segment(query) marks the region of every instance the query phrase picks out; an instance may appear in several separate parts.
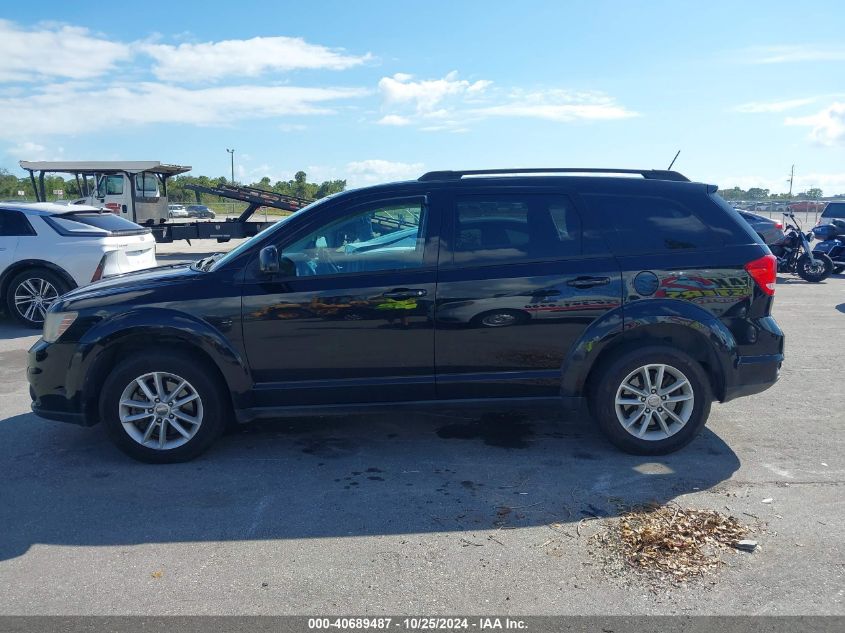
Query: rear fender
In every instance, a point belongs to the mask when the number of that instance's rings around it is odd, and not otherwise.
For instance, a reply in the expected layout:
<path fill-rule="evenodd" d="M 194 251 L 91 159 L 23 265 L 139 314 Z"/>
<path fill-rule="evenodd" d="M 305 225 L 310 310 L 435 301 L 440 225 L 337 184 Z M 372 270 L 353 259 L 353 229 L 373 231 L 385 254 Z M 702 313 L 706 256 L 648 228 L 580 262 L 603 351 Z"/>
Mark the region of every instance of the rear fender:
<path fill-rule="evenodd" d="M 600 360 L 626 344 L 634 345 L 643 341 L 671 343 L 673 339 L 683 338 L 685 342 L 694 342 L 704 355 L 710 372 L 715 395 L 719 400 L 723 399 L 725 390 L 724 381 L 729 374 L 738 357 L 737 342 L 726 326 L 709 312 L 688 302 L 669 299 L 649 299 L 627 303 L 621 308 L 610 312 L 592 324 L 570 350 L 562 365 L 562 396 L 567 397 L 584 395 L 590 373 Z"/>

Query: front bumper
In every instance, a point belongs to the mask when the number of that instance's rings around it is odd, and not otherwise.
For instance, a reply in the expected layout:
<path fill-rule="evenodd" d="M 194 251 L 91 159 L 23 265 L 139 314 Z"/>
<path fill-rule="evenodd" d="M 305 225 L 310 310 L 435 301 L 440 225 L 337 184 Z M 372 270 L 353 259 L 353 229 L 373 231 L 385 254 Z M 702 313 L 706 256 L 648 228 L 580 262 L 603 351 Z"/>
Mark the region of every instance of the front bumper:
<path fill-rule="evenodd" d="M 92 421 L 85 415 L 81 384 L 81 376 L 77 376 L 79 364 L 79 351 L 76 343 L 64 344 L 60 343 L 50 344 L 40 338 L 28 351 L 27 379 L 30 385 L 31 406 L 34 413 L 40 417 L 87 426 L 94 424 L 96 420 Z"/>

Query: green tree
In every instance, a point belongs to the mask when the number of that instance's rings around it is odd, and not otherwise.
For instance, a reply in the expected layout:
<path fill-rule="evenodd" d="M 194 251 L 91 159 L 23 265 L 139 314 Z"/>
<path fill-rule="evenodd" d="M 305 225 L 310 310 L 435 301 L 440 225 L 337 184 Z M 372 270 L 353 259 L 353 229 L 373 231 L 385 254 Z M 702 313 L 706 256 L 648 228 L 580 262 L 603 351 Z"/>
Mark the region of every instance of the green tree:
<path fill-rule="evenodd" d="M 756 188 L 750 188 L 747 193 L 749 198 L 754 199 L 761 199 L 769 197 L 769 189 Z"/>
<path fill-rule="evenodd" d="M 813 187 L 815 188 L 810 188 L 805 192 L 804 196 L 810 199 L 819 199 L 823 196 L 823 192 L 821 188 Z"/>

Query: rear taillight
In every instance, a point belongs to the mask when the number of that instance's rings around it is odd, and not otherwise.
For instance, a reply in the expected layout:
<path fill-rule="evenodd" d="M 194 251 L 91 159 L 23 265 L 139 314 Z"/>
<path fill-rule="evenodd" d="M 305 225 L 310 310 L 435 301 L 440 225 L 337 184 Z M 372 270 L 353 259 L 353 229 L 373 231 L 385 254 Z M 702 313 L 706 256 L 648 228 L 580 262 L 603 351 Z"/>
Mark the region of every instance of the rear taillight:
<path fill-rule="evenodd" d="M 777 261 L 773 254 L 768 254 L 746 264 L 744 268 L 757 284 L 763 292 L 770 296 L 774 295 L 776 282 L 776 273 Z"/>
<path fill-rule="evenodd" d="M 102 277 L 104 269 L 106 262 L 106 254 L 101 259 L 92 277 L 91 282 L 99 281 Z"/>
<path fill-rule="evenodd" d="M 780 222 L 775 222 L 775 228 L 779 230 L 782 230 L 783 228 L 783 224 Z"/>

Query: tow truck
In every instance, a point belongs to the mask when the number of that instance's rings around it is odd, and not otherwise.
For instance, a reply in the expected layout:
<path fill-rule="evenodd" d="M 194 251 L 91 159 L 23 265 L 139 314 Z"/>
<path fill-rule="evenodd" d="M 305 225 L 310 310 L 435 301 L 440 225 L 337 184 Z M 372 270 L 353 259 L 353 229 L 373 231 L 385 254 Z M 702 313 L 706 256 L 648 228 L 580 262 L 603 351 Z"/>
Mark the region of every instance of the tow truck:
<path fill-rule="evenodd" d="M 20 161 L 20 166 L 28 172 L 38 201 L 46 202 L 45 175 L 49 173 L 73 174 L 82 197 L 70 201 L 71 204 L 82 204 L 100 207 L 136 223 L 150 228 L 157 242 L 166 243 L 181 240 L 215 239 L 219 242 L 226 242 L 232 239 L 251 237 L 274 222 L 249 221 L 254 213 L 263 206 L 294 212 L 310 204 L 311 200 L 245 186 L 223 185 L 208 187 L 197 185 L 185 185 L 197 194 L 205 193 L 247 203 L 247 207 L 236 219 L 216 221 L 173 222 L 168 215 L 167 183 L 169 178 L 190 171 L 190 166 L 163 164 L 157 161 Z"/>

